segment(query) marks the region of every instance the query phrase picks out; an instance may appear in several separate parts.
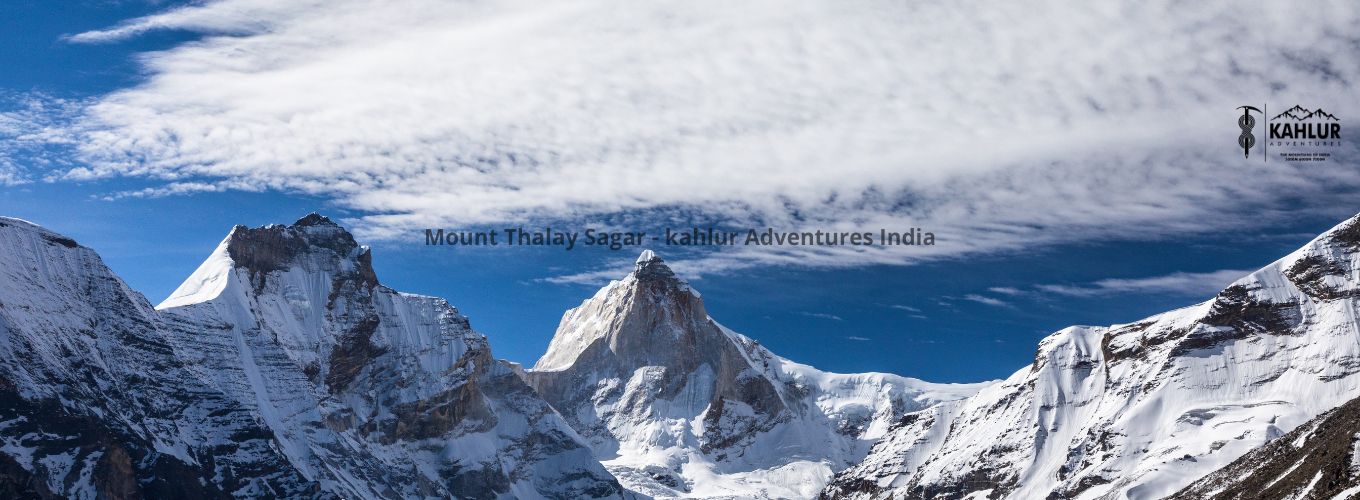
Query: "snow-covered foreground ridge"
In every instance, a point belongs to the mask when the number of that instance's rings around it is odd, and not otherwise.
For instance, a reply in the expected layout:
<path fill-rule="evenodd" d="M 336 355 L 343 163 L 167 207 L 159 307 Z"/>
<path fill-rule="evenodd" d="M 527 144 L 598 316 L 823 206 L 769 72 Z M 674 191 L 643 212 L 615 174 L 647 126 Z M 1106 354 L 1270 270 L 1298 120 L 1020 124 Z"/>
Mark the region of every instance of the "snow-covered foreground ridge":
<path fill-rule="evenodd" d="M 906 415 L 862 462 L 838 475 L 822 495 L 837 498 L 1163 498 L 1322 413 L 1360 395 L 1360 329 L 1357 324 L 1357 301 L 1360 297 L 1360 215 L 1337 226 L 1295 252 L 1229 286 L 1210 301 L 1127 324 L 1108 327 L 1073 327 L 1055 333 L 1041 342 L 1033 364 L 969 398 Z"/>
<path fill-rule="evenodd" d="M 620 481 L 631 490 L 658 497 L 812 498 L 835 472 L 858 462 L 877 440 L 906 413 L 972 394 L 986 384 L 960 385 L 933 384 L 894 375 L 874 373 L 848 375 L 825 373 L 774 355 L 755 341 L 725 328 L 708 316 L 701 296 L 649 250 L 638 259 L 635 270 L 565 314 L 547 352 L 527 374 L 528 381 L 572 424 Z"/>
<path fill-rule="evenodd" d="M 93 252 L 70 239 L 16 219 L 0 219 L 0 496 L 140 497 L 547 498 L 619 498 L 627 494 L 568 425 L 505 363 L 494 360 L 485 338 L 444 300 L 398 293 L 378 284 L 367 248 L 359 246 L 347 232 L 322 216 L 310 215 L 289 226 L 235 227 L 214 253 L 158 311 L 114 276 Z"/>

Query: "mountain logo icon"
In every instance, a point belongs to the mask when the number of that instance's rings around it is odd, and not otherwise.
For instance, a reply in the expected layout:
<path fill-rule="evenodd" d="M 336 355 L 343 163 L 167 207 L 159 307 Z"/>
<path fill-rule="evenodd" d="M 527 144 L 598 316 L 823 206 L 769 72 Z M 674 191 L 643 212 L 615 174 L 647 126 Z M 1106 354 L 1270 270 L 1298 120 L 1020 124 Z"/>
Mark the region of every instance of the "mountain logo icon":
<path fill-rule="evenodd" d="M 1314 111 L 1307 115 L 1305 115 L 1303 119 L 1326 119 L 1334 121 L 1339 121 L 1339 118 L 1332 114 L 1328 113 L 1321 108 Z"/>
<path fill-rule="evenodd" d="M 1295 106 L 1273 117 L 1272 120 L 1279 120 L 1285 118 L 1293 119 L 1297 121 L 1314 120 L 1312 119 L 1322 120 L 1339 121 L 1339 118 L 1332 114 L 1325 111 L 1321 108 L 1314 110 L 1310 110 L 1299 105 Z"/>
<path fill-rule="evenodd" d="M 1296 104 L 1295 106 L 1273 117 L 1272 120 L 1278 120 L 1282 118 L 1291 118 L 1295 120 L 1303 120 L 1303 116 L 1311 113 L 1311 111 Z"/>

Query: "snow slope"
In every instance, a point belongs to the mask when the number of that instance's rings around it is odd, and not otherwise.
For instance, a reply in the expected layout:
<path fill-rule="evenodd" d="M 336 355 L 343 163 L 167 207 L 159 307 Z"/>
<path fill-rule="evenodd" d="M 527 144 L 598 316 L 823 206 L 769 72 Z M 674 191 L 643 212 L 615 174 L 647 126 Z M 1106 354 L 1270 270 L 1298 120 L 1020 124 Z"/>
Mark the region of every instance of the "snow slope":
<path fill-rule="evenodd" d="M 707 315 L 701 295 L 678 277 L 650 250 L 640 255 L 634 273 L 605 287 L 564 316 L 548 350 L 525 377 L 571 423 L 628 489 L 658 497 L 810 498 L 816 495 L 833 473 L 857 462 L 903 413 L 972 394 L 983 385 L 942 385 L 881 373 L 844 375 L 827 373 L 776 356 L 753 340 L 724 328 Z"/>
<path fill-rule="evenodd" d="M 65 237 L 17 219 L 0 218 L 0 498 L 40 497 L 93 498 L 265 496 L 329 497 L 277 452 L 271 431 L 247 408 L 195 377 L 191 368 L 176 353 L 151 304 L 113 275 L 94 252 Z"/>
<path fill-rule="evenodd" d="M 358 245 L 348 232 L 324 217 L 312 214 L 289 226 L 236 227 L 197 271 L 158 308 L 172 330 L 171 342 L 202 378 L 243 406 L 257 412 L 275 435 L 281 451 L 306 477 L 319 482 L 324 490 L 355 498 L 512 498 L 600 498 L 621 496 L 624 492 L 561 417 L 529 388 L 508 364 L 494 360 L 485 337 L 472 330 L 466 318 L 442 299 L 398 293 L 378 283 L 368 248 Z"/>
<path fill-rule="evenodd" d="M 823 495 L 836 498 L 1161 498 L 1326 411 L 1360 395 L 1360 334 L 1357 330 L 1357 299 L 1360 293 L 1360 223 L 1360 216 L 1342 223 L 1290 255 L 1232 284 L 1209 301 L 1126 325 L 1067 328 L 1041 341 L 1033 364 L 969 398 L 908 415 L 874 449 L 862 463 L 839 474 Z"/>
<path fill-rule="evenodd" d="M 1308 498 L 1345 500 L 1360 494 L 1360 458 L 1357 454 L 1360 444 L 1360 397 L 1316 418 L 1268 444 L 1246 454 L 1229 465 L 1198 480 L 1171 498 L 1175 500 L 1249 500 L 1261 498 L 1298 499 Z"/>

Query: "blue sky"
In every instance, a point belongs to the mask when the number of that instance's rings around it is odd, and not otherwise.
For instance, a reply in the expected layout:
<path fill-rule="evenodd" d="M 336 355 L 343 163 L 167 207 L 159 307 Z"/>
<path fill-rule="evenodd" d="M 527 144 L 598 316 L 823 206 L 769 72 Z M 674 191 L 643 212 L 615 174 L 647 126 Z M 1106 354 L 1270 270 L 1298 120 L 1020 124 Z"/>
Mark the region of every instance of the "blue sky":
<path fill-rule="evenodd" d="M 419 245 L 419 227 L 605 226 L 652 231 L 697 223 L 788 228 L 926 227 L 943 241 L 937 248 L 854 252 L 657 250 L 701 290 L 714 317 L 790 358 L 832 371 L 887 371 L 940 382 L 1002 378 L 1030 361 L 1039 338 L 1065 325 L 1125 322 L 1208 298 L 1237 272 L 1266 265 L 1357 210 L 1358 178 L 1349 143 L 1326 165 L 1245 162 L 1235 149 L 1234 102 L 1311 102 L 1347 117 L 1360 115 L 1347 82 L 1360 73 L 1347 41 L 1325 26 L 1355 17 L 1343 3 L 1323 14 L 1286 11 L 1256 18 L 1210 8 L 1153 26 L 1160 3 L 1133 14 L 1047 4 L 1069 23 L 1046 25 L 1044 12 L 1023 13 L 1016 24 L 946 8 L 871 1 L 850 12 L 823 2 L 752 3 L 746 12 L 726 12 L 720 4 L 661 2 L 645 8 L 589 0 L 549 9 L 513 2 L 407 2 L 405 10 L 363 0 L 317 4 L 230 0 L 185 9 L 163 2 L 6 2 L 0 14 L 0 213 L 38 222 L 93 247 L 133 286 L 157 303 L 196 267 L 232 225 L 289 222 L 312 210 L 345 220 L 374 250 L 379 277 L 395 289 L 448 297 L 489 337 L 498 356 L 530 364 L 543 351 L 563 311 L 592 294 L 602 278 L 619 274 L 640 250 L 457 249 Z M 1304 23 L 1315 25 L 1276 50 L 1242 51 L 1238 42 L 1262 42 Z M 1032 43 L 1029 53 L 1003 53 L 1013 40 Z M 964 33 L 944 45 L 938 24 Z M 1094 28 L 1106 45 L 1080 43 Z"/>

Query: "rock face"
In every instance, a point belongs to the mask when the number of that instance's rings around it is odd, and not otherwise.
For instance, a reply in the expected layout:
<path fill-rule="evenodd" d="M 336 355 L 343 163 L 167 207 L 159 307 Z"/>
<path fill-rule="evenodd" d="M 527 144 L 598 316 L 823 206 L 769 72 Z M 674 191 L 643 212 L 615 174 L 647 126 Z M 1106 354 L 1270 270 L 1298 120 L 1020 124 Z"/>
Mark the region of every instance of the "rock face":
<path fill-rule="evenodd" d="M 322 216 L 310 215 L 289 226 L 235 227 L 211 257 L 158 309 L 173 333 L 171 342 L 201 378 L 256 414 L 274 431 L 280 451 L 322 489 L 355 498 L 425 497 L 494 498 L 598 498 L 622 496 L 623 490 L 560 417 L 508 365 L 493 358 L 485 337 L 470 328 L 468 320 L 442 299 L 399 293 L 378 284 L 368 248 L 359 246 L 348 232 Z"/>
<path fill-rule="evenodd" d="M 1249 500 L 1261 498 L 1325 498 L 1348 499 L 1360 494 L 1360 397 L 1322 415 L 1264 446 L 1248 453 L 1225 467 L 1202 478 L 1170 498 L 1174 500 Z"/>
<path fill-rule="evenodd" d="M 1360 394 L 1360 330 L 1356 313 L 1360 287 L 1360 217 L 1342 223 L 1292 254 L 1232 284 L 1210 301 L 1126 325 L 1067 328 L 1041 341 L 1034 363 L 972 397 L 904 416 L 861 464 L 840 473 L 822 495 L 829 498 L 1160 498 L 1174 493 L 1192 482 Z"/>
<path fill-rule="evenodd" d="M 0 218 L 0 497 L 161 498 L 251 497 L 330 498 L 620 498 L 625 492 L 560 416 L 505 363 L 494 359 L 484 337 L 471 329 L 466 318 L 441 299 L 402 294 L 380 285 L 373 271 L 369 251 L 327 218 L 311 214 L 290 226 L 234 229 L 215 252 L 157 311 L 128 288 L 87 249 L 66 238 L 18 220 Z"/>
<path fill-rule="evenodd" d="M 835 472 L 858 461 L 877 438 L 904 413 L 974 393 L 981 385 L 938 385 L 886 374 L 832 375 L 776 356 L 755 341 L 724 328 L 707 315 L 701 295 L 674 274 L 655 253 L 645 251 L 632 274 L 609 285 L 564 316 L 548 350 L 525 376 L 541 395 L 557 408 L 627 488 L 652 496 L 812 497 Z"/>
<path fill-rule="evenodd" d="M 333 497 L 289 462 L 276 448 L 275 436 L 254 411 L 201 380 L 175 351 L 170 335 L 148 302 L 111 273 L 94 252 L 69 239 L 17 219 L 0 218 L 0 497 L 136 498 L 141 497 L 190 498 L 282 496 L 293 497 Z"/>

